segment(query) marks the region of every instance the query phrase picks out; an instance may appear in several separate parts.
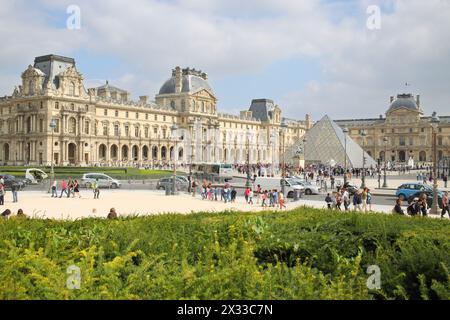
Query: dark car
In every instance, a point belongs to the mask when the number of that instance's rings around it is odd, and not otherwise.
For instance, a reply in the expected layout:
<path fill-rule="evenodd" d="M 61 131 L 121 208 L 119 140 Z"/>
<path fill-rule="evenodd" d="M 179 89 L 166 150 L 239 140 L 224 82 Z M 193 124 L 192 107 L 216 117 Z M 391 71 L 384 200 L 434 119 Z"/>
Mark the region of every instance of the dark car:
<path fill-rule="evenodd" d="M 23 189 L 26 185 L 26 184 L 25 180 L 16 178 L 15 176 L 7 174 L 1 174 L 0 172 L 0 178 L 3 178 L 5 187 L 8 189 L 11 189 L 12 185 L 15 184 L 19 187 L 19 190 Z"/>
<path fill-rule="evenodd" d="M 424 194 L 427 196 L 427 204 L 430 209 L 432 207 L 433 199 L 433 191 L 421 191 L 413 194 L 407 199 L 409 205 L 410 204 L 417 198 L 421 198 Z M 442 198 L 441 194 L 438 193 L 438 204 L 440 209 L 442 209 Z"/>

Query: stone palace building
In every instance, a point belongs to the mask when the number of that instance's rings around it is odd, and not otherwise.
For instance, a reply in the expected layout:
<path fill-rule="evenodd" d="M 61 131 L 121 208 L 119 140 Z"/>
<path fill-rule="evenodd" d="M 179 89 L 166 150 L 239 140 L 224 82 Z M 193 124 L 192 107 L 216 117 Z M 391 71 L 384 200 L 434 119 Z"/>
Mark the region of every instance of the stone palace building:
<path fill-rule="evenodd" d="M 342 128 L 347 128 L 349 131 L 349 136 L 361 146 L 364 146 L 364 150 L 376 160 L 383 163 L 386 156 L 386 161 L 397 164 L 408 164 L 411 158 L 415 164 L 420 164 L 429 165 L 433 160 L 432 143 L 433 133 L 433 129 L 431 123 L 431 118 L 432 110 L 427 110 L 428 116 L 424 111 L 419 95 L 415 96 L 412 94 L 398 94 L 397 97 L 391 96 L 385 116 L 381 115 L 377 118 L 342 120 L 334 121 Z M 438 115 L 440 121 L 436 132 L 437 136 L 437 160 L 441 162 L 441 166 L 448 168 L 450 156 L 450 116 L 446 116 Z M 361 134 L 362 130 L 367 134 L 364 138 Z M 386 136 L 387 142 L 383 141 Z"/>
<path fill-rule="evenodd" d="M 22 74 L 22 84 L 14 89 L 12 95 L 0 98 L 0 163 L 4 165 L 50 165 L 53 157 L 55 165 L 152 165 L 172 163 L 174 158 L 180 163 L 218 162 L 225 163 L 245 163 L 249 154 L 250 163 L 278 163 L 284 150 L 299 140 L 313 124 L 308 114 L 303 121 L 282 118 L 282 111 L 272 100 L 264 99 L 253 100 L 248 110 L 241 111 L 239 115 L 219 113 L 217 109 L 217 98 L 209 84 L 207 74 L 194 69 L 176 67 L 167 81 L 162 86 L 153 103 L 147 96 L 141 96 L 138 101 L 132 101 L 129 92 L 110 85 L 107 80 L 105 85 L 95 88 L 85 89 L 82 75 L 77 69 L 74 59 L 55 55 L 35 57 L 34 66 L 30 65 Z M 175 135 L 170 131 L 175 122 L 178 128 Z M 53 119 L 56 126 L 53 130 L 50 125 Z"/>

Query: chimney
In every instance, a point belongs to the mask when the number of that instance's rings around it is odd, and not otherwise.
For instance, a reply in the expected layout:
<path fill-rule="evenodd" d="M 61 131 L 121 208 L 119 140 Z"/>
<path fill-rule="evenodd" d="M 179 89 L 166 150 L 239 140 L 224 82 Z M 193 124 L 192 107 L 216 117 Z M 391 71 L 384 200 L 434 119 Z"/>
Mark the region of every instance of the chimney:
<path fill-rule="evenodd" d="M 390 99 L 390 103 L 393 103 L 394 101 L 394 96 L 391 96 Z"/>
<path fill-rule="evenodd" d="M 175 69 L 175 93 L 181 93 L 182 87 L 182 71 L 180 67 L 178 65 Z"/>
<path fill-rule="evenodd" d="M 148 101 L 148 96 L 140 96 L 139 99 L 139 103 L 143 105 L 146 105 Z"/>
<path fill-rule="evenodd" d="M 420 95 L 417 95 L 416 98 L 416 102 L 418 107 L 420 108 L 421 106 Z"/>

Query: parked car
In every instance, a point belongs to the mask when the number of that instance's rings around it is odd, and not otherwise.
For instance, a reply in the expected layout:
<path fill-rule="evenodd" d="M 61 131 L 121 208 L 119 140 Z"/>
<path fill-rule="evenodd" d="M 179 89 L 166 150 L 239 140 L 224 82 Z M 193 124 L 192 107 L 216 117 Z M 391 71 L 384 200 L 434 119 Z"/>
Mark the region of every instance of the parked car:
<path fill-rule="evenodd" d="M 116 189 L 116 188 L 120 188 L 121 184 L 119 181 L 105 174 L 101 173 L 87 173 L 82 176 L 81 181 L 81 185 L 87 187 L 85 188 L 90 188 L 94 182 L 98 179 L 98 184 L 100 188 L 104 187 Z"/>
<path fill-rule="evenodd" d="M 272 190 L 274 189 L 281 190 L 281 178 L 263 177 L 256 177 L 254 184 L 255 186 L 260 185 L 263 190 Z M 283 180 L 285 181 L 285 187 L 286 197 L 289 198 L 294 198 L 294 192 L 299 192 L 300 194 L 304 192 L 304 187 L 298 183 L 297 183 L 293 181 L 289 179 L 291 178 L 287 178 Z"/>
<path fill-rule="evenodd" d="M 319 194 L 322 188 L 314 184 L 309 181 L 302 180 L 298 178 L 289 178 L 287 179 L 293 182 L 291 183 L 298 184 L 304 187 L 304 191 L 305 195 Z"/>
<path fill-rule="evenodd" d="M 426 192 L 431 191 L 432 193 L 432 187 L 425 185 L 421 183 L 414 182 L 412 183 L 407 183 L 400 185 L 397 189 L 396 193 L 396 197 L 400 199 L 402 201 L 404 201 L 408 199 L 413 195 L 419 192 L 428 191 Z"/>
<path fill-rule="evenodd" d="M 433 191 L 427 190 L 425 191 L 420 191 L 413 194 L 409 196 L 407 200 L 408 204 L 410 204 L 417 198 L 421 198 L 423 195 L 424 193 L 427 197 L 427 203 L 429 208 L 433 207 L 432 206 L 433 200 Z M 438 205 L 441 210 L 442 208 L 442 194 L 440 193 L 438 193 Z"/>
<path fill-rule="evenodd" d="M 8 189 L 11 189 L 12 185 L 14 184 L 18 185 L 20 190 L 24 188 L 26 185 L 26 181 L 22 179 L 16 178 L 15 176 L 7 174 L 4 174 L 0 173 L 0 177 L 3 178 L 5 187 Z"/>
<path fill-rule="evenodd" d="M 173 182 L 173 178 L 172 176 L 170 177 L 166 177 L 159 179 L 156 185 L 156 189 L 159 190 L 166 190 L 167 187 L 172 188 Z M 189 182 L 178 176 L 176 178 L 176 186 L 177 190 L 187 190 L 189 185 Z"/>
<path fill-rule="evenodd" d="M 27 169 L 25 174 L 26 182 L 30 184 L 37 184 L 48 178 L 48 176 L 43 170 L 34 168 L 31 168 Z"/>

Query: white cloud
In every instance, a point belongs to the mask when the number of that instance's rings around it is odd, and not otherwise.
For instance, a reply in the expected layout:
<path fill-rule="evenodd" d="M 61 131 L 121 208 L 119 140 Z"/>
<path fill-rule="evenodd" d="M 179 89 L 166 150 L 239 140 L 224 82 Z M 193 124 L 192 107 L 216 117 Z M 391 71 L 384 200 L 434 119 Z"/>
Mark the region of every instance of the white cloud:
<path fill-rule="evenodd" d="M 325 113 L 337 118 L 357 116 L 375 116 L 385 111 L 389 96 L 401 89 L 401 83 L 412 82 L 414 91 L 421 92 L 426 110 L 429 103 L 433 109 L 445 111 L 448 95 L 450 63 L 447 58 L 450 53 L 450 44 L 447 40 L 450 29 L 450 3 L 442 0 L 380 0 L 376 1 L 362 0 L 351 10 L 360 10 L 359 14 L 345 16 L 346 3 L 342 1 L 331 3 L 318 0 L 290 0 L 282 1 L 260 0 L 243 1 L 234 0 L 212 1 L 206 0 L 152 1 L 98 1 L 78 0 L 73 3 L 81 8 L 82 29 L 78 31 L 65 30 L 63 22 L 59 28 L 49 24 L 49 14 L 59 12 L 64 18 L 65 8 L 74 1 L 40 0 L 31 9 L 27 1 L 0 1 L 0 35 L 7 43 L 0 52 L 0 92 L 10 93 L 14 85 L 18 83 L 20 74 L 35 56 L 52 52 L 70 55 L 80 48 L 98 55 L 116 56 L 128 68 L 115 84 L 131 89 L 134 95 L 155 94 L 174 66 L 195 66 L 208 72 L 214 78 L 260 72 L 269 65 L 281 60 L 306 57 L 319 59 L 324 73 L 317 80 L 275 99 L 281 104 L 288 116 L 302 118 L 307 111 L 318 117 Z M 393 7 L 393 12 L 383 13 L 381 31 L 366 30 L 365 15 L 367 6 L 373 3 Z M 224 106 L 231 109 L 236 106 Z"/>

